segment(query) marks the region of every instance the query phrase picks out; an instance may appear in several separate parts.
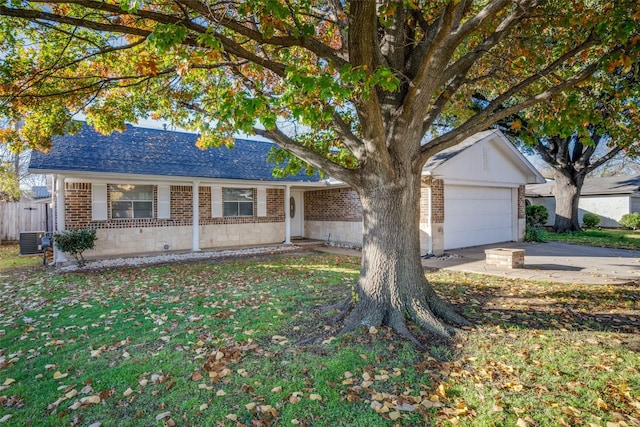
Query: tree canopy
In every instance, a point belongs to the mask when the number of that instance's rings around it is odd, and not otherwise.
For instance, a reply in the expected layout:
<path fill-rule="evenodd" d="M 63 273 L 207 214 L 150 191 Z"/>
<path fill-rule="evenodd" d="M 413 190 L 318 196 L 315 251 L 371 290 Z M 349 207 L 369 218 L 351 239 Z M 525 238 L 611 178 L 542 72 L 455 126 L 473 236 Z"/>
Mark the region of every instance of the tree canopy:
<path fill-rule="evenodd" d="M 3 59 L 0 71 L 1 114 L 26 121 L 21 135 L 33 146 L 47 147 L 49 136 L 63 133 L 73 112 L 86 111 L 89 122 L 104 133 L 122 127 L 125 122 L 149 115 L 201 132 L 201 146 L 232 144 L 231 136 L 238 129 L 252 134 L 260 122 L 264 134 L 313 165 L 341 178 L 353 178 L 357 163 L 372 157 L 384 158 L 385 147 L 396 126 L 414 125 L 413 143 L 421 145 L 420 161 L 511 113 L 552 98 L 560 110 L 576 100 L 562 96 L 562 91 L 593 76 L 601 67 L 630 67 L 637 56 L 638 5 L 634 2 L 500 0 L 486 1 L 292 1 L 258 0 L 239 2 L 189 0 L 170 2 L 73 0 L 69 1 L 14 1 L 0 6 Z M 323 137 L 293 139 L 275 125 L 291 119 L 306 131 Z M 492 102 L 481 113 L 470 109 L 469 96 L 479 88 Z M 449 131 L 424 144 L 424 135 L 437 123 L 446 124 Z M 348 148 L 349 154 L 335 152 L 335 146 Z"/>
<path fill-rule="evenodd" d="M 355 307 L 345 327 L 386 324 L 409 337 L 404 316 L 443 336 L 453 330 L 441 322 L 465 323 L 441 302 L 426 282 L 420 263 L 419 210 L 421 170 L 428 158 L 515 113 L 539 105 L 563 107 L 570 104 L 568 89 L 589 83 L 600 69 L 626 67 L 638 58 L 640 9 L 636 0 L 605 2 L 590 0 L 251 0 L 241 2 L 222 0 L 107 0 L 35 1 L 11 0 L 0 5 L 0 114 L 26 123 L 19 133 L 7 133 L 4 140 L 46 149 L 53 135 L 66 132 L 74 112 L 85 111 L 88 121 L 103 133 L 123 127 L 125 122 L 149 115 L 200 132 L 199 146 L 233 145 L 232 135 L 238 130 L 268 137 L 293 156 L 282 164 L 282 174 L 305 167 L 317 168 L 355 188 L 363 205 L 363 260 Z M 486 107 L 477 110 L 471 100 L 476 92 L 485 95 Z M 281 150 L 273 158 L 286 160 Z"/>

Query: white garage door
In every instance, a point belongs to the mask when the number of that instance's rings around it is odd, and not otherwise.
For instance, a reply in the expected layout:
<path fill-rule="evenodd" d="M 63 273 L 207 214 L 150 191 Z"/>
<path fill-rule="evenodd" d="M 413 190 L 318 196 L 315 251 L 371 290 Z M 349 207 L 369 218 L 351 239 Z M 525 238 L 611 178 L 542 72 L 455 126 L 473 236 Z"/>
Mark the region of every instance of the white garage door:
<path fill-rule="evenodd" d="M 513 213 L 512 190 L 507 188 L 461 186 L 447 185 L 445 191 L 444 249 L 459 248 L 514 240 L 512 228 L 513 222 Z"/>

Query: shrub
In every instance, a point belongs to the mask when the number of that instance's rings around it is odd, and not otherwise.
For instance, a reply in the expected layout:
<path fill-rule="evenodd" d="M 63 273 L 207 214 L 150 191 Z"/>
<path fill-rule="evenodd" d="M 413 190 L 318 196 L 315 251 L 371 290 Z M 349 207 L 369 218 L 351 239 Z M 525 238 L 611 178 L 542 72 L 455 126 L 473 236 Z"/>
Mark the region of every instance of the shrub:
<path fill-rule="evenodd" d="M 640 213 L 636 212 L 635 213 L 631 213 L 623 215 L 619 222 L 620 225 L 626 228 L 628 228 L 634 230 L 640 228 Z"/>
<path fill-rule="evenodd" d="M 549 216 L 548 211 L 546 207 L 541 205 L 530 205 L 525 207 L 526 221 L 527 226 L 534 227 L 543 227 L 546 223 Z"/>
<path fill-rule="evenodd" d="M 54 234 L 54 241 L 57 248 L 66 253 L 72 254 L 77 261 L 79 266 L 82 266 L 86 263 L 82 254 L 85 250 L 89 250 L 94 248 L 97 238 L 95 229 L 74 228 L 58 233 Z"/>
<path fill-rule="evenodd" d="M 543 230 L 539 228 L 527 225 L 524 240 L 527 242 L 536 242 L 543 243 L 547 241 L 544 238 Z"/>
<path fill-rule="evenodd" d="M 600 216 L 594 213 L 588 212 L 583 215 L 583 224 L 588 228 L 593 228 L 597 226 L 600 222 Z"/>

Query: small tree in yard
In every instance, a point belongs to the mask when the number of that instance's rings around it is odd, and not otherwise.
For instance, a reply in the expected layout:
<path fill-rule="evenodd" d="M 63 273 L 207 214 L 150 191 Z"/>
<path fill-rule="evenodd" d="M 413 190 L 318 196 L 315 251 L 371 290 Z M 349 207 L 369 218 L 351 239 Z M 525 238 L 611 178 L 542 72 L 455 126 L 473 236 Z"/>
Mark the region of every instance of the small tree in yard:
<path fill-rule="evenodd" d="M 60 250 L 73 256 L 81 267 L 85 265 L 85 260 L 83 256 L 83 251 L 94 249 L 97 238 L 95 229 L 75 228 L 54 234 L 54 238 L 55 246 Z"/>
<path fill-rule="evenodd" d="M 280 162 L 280 173 L 319 169 L 356 190 L 363 207 L 363 236 L 361 274 L 353 296 L 343 303 L 344 331 L 385 324 L 419 345 L 407 326 L 407 320 L 445 338 L 456 332 L 452 325 L 469 323 L 437 295 L 426 279 L 420 257 L 420 199 L 423 167 L 429 158 L 505 118 L 542 102 L 551 106 L 570 88 L 594 78 L 595 73 L 611 65 L 618 69 L 637 56 L 639 7 L 636 0 L 605 2 L 589 0 L 560 1 L 520 0 L 251 0 L 247 1 L 157 0 L 72 0 L 52 2 L 10 1 L 0 5 L 0 114 L 26 122 L 20 131 L 28 146 L 45 149 L 53 142 L 49 136 L 66 132 L 73 113 L 82 109 L 98 131 L 110 132 L 149 114 L 200 133 L 199 147 L 233 146 L 233 132 L 242 131 L 267 137 L 281 148 L 272 157 Z M 481 112 L 474 108 L 471 97 L 481 91 L 487 101 Z"/>
<path fill-rule="evenodd" d="M 623 215 L 619 222 L 620 225 L 626 228 L 630 229 L 635 230 L 640 228 L 640 213 L 636 212 Z"/>

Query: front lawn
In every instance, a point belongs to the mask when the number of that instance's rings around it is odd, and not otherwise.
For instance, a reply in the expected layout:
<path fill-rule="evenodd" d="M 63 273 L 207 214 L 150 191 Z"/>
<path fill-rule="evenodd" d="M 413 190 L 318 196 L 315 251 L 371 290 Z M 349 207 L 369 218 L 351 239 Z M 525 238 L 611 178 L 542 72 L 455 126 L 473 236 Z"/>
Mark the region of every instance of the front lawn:
<path fill-rule="evenodd" d="M 475 324 L 449 343 L 420 334 L 431 350 L 424 354 L 383 328 L 338 338 L 330 321 L 333 314 L 317 308 L 346 296 L 359 271 L 358 259 L 333 255 L 304 254 L 260 260 L 169 265 L 60 275 L 44 270 L 27 275 L 0 274 L 0 424 L 44 426 L 74 425 L 131 426 L 296 425 L 311 426 L 450 425 L 481 426 L 524 426 L 591 425 L 612 427 L 640 425 L 640 308 L 638 304 L 638 283 L 624 286 L 589 286 L 545 284 L 443 271 L 428 274 L 431 282 Z"/>
<path fill-rule="evenodd" d="M 598 229 L 587 229 L 579 232 L 561 233 L 559 234 L 548 231 L 543 231 L 542 237 L 547 241 L 558 241 L 576 244 L 591 246 L 612 248 L 640 250 L 640 230 Z"/>

